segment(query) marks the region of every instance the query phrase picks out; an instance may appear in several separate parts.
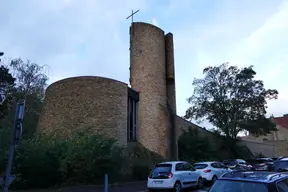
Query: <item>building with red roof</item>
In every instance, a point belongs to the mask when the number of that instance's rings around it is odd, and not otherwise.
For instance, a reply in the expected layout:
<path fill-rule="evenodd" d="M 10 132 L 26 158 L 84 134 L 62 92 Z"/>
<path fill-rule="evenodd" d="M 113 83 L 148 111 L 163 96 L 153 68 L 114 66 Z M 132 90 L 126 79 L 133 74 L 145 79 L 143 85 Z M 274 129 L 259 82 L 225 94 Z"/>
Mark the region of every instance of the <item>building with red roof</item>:
<path fill-rule="evenodd" d="M 277 131 L 274 131 L 266 135 L 255 137 L 251 135 L 249 135 L 241 137 L 242 140 L 255 141 L 255 142 L 272 141 L 283 141 L 288 140 L 288 114 L 286 114 L 280 117 L 271 117 L 271 121 L 272 119 L 276 125 Z"/>

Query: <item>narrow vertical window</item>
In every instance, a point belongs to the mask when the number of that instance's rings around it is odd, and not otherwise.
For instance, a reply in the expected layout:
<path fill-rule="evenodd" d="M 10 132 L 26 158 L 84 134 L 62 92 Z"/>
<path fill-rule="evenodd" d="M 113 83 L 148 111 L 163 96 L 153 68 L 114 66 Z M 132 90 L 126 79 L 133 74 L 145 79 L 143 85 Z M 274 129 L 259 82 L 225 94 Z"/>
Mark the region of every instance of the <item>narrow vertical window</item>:
<path fill-rule="evenodd" d="M 137 119 L 138 112 L 137 114 L 138 108 L 138 102 L 139 98 L 138 93 L 131 89 L 129 89 L 130 96 L 129 94 L 128 98 L 127 115 L 128 116 L 127 121 L 127 140 L 131 142 L 136 141 L 137 135 L 137 123 L 138 117 Z"/>

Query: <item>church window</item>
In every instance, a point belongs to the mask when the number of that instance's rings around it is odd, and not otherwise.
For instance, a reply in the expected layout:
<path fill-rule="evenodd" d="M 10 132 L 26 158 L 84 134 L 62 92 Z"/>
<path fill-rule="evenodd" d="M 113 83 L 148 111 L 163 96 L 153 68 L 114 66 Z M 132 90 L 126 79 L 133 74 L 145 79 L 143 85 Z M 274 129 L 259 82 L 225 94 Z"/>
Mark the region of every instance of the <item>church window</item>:
<path fill-rule="evenodd" d="M 128 111 L 127 131 L 127 140 L 130 142 L 136 141 L 137 131 L 137 126 L 138 118 L 137 119 L 138 112 L 137 114 L 138 108 L 139 95 L 137 92 L 130 88 L 128 88 Z"/>

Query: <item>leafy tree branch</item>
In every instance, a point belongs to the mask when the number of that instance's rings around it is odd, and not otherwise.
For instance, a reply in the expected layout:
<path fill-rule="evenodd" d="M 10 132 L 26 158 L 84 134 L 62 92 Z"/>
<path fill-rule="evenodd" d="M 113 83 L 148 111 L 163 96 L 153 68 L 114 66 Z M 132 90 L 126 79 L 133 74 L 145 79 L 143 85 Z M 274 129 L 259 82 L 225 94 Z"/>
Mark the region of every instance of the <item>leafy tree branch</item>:
<path fill-rule="evenodd" d="M 215 126 L 229 138 L 236 139 L 239 132 L 246 130 L 255 136 L 264 135 L 272 131 L 276 130 L 274 123 L 265 117 L 268 99 L 277 99 L 278 91 L 274 89 L 265 89 L 263 81 L 255 79 L 256 72 L 253 70 L 253 66 L 245 67 L 240 69 L 235 66 L 231 66 L 227 63 L 223 63 L 222 65 L 215 67 L 208 67 L 203 70 L 204 78 L 200 79 L 194 79 L 193 83 L 194 89 L 193 95 L 187 100 L 192 106 L 187 109 L 185 117 L 187 119 L 206 119 Z"/>

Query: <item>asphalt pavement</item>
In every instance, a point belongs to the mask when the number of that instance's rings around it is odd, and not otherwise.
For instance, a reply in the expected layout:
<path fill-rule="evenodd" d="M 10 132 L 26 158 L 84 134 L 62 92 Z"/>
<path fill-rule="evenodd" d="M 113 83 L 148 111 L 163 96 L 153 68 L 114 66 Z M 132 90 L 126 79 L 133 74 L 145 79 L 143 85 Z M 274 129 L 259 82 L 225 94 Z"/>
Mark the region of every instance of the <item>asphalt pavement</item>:
<path fill-rule="evenodd" d="M 15 191 L 16 192 L 104 192 L 104 187 L 94 186 L 77 186 L 73 187 L 67 187 L 59 189 L 53 190 L 43 190 Z M 109 192 L 148 192 L 146 185 L 146 182 L 136 182 L 134 183 L 130 183 L 114 186 L 109 186 L 108 191 Z M 186 192 L 208 192 L 209 188 L 204 188 L 206 189 L 196 190 L 190 190 Z"/>
<path fill-rule="evenodd" d="M 136 183 L 124 184 L 121 186 L 111 186 L 108 188 L 108 192 L 148 192 L 146 185 L 146 182 L 138 182 Z M 83 186 L 79 186 L 77 187 L 69 188 L 57 190 L 58 192 L 62 191 L 60 192 L 103 192 L 104 190 L 104 188 L 103 187 Z M 209 188 L 204 188 L 206 189 L 196 190 L 190 190 L 187 192 L 208 192 Z"/>

